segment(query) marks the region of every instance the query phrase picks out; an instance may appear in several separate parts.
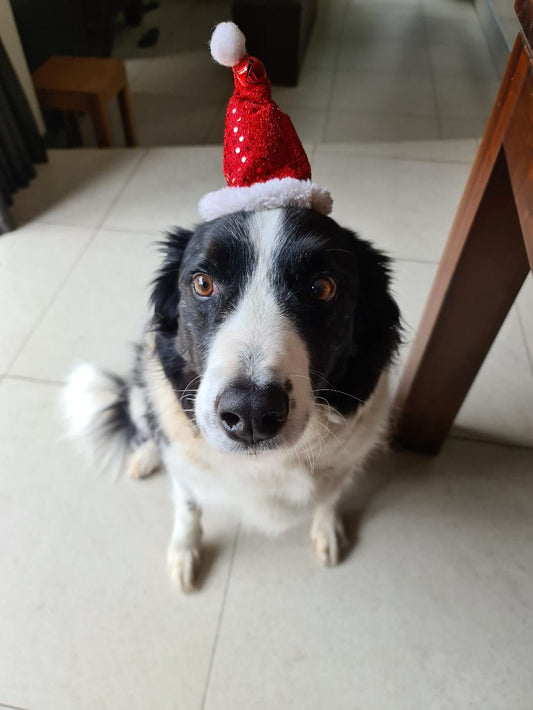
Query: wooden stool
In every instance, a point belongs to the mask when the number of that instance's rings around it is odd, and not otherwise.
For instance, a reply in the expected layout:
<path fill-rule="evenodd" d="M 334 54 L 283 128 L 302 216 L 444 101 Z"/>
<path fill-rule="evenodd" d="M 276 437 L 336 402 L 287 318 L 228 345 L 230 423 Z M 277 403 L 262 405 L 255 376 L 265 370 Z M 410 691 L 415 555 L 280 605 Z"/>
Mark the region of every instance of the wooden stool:
<path fill-rule="evenodd" d="M 433 453 L 438 452 L 469 389 L 487 353 L 533 264 L 533 54 L 533 0 L 516 0 L 515 8 L 523 29 L 516 41 L 461 202 L 417 333 L 399 387 L 396 403 L 398 413 L 396 439 L 399 446 L 420 452 Z"/>
<path fill-rule="evenodd" d="M 82 144 L 81 136 L 75 112 L 82 111 L 91 115 L 98 147 L 112 147 L 113 141 L 107 105 L 113 97 L 117 96 L 127 145 L 132 146 L 136 145 L 129 90 L 125 68 L 122 60 L 109 58 L 54 56 L 49 59 L 35 71 L 32 77 L 40 105 L 44 109 L 51 109 L 61 111 L 65 121 L 68 139 L 78 145 Z"/>

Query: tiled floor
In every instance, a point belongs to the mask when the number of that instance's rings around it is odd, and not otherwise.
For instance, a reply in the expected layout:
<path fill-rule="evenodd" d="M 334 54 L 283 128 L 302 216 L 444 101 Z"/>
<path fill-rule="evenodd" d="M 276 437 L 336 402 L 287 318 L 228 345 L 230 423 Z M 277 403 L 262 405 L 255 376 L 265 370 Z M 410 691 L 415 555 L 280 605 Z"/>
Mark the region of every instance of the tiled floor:
<path fill-rule="evenodd" d="M 289 111 L 302 140 L 313 142 L 351 142 L 480 137 L 496 92 L 499 78 L 471 1 L 465 0 L 322 0 L 298 88 L 273 87 L 273 97 L 283 109 Z M 232 91 L 231 72 L 212 63 L 206 45 L 215 22 L 231 17 L 227 0 L 162 0 L 159 9 L 146 15 L 142 26 L 118 35 L 114 54 L 126 58 L 139 137 L 141 146 L 221 143 L 225 105 Z M 153 25 L 160 28 L 160 39 L 156 47 L 142 51 L 135 46 L 140 35 Z M 116 110 L 114 120 L 117 138 L 121 135 Z"/>
<path fill-rule="evenodd" d="M 154 243 L 166 226 L 195 224 L 198 198 L 222 184 L 221 145 L 191 145 L 221 142 L 226 97 L 231 91 L 231 74 L 209 62 L 204 45 L 214 22 L 228 17 L 226 2 L 160 0 L 160 45 L 128 63 L 141 144 L 140 149 L 54 151 L 30 188 L 17 195 L 14 213 L 21 228 L 0 239 L 0 705 L 28 710 L 274 710 L 373 710 L 456 710 L 531 710 L 533 615 L 533 278 L 526 283 L 460 412 L 451 437 L 438 458 L 386 452 L 372 463 L 366 480 L 348 507 L 346 519 L 355 545 L 337 569 L 325 570 L 315 563 L 304 526 L 275 541 L 240 531 L 239 523 L 220 511 L 205 515 L 206 544 L 201 589 L 189 597 L 179 596 L 166 577 L 164 558 L 171 522 L 168 482 L 163 474 L 141 482 L 97 475 L 65 438 L 59 403 L 62 382 L 74 363 L 83 358 L 120 372 L 128 367 L 132 344 L 143 325 L 149 280 L 158 259 Z M 333 216 L 396 257 L 394 289 L 405 319 L 404 362 L 499 81 L 472 6 L 464 0 L 324 0 L 298 89 L 275 89 L 275 98 L 291 114 L 310 155 L 315 180 L 331 189 L 335 202 Z M 130 34 L 118 44 L 123 57 L 134 51 Z"/>
<path fill-rule="evenodd" d="M 531 279 L 512 311 L 459 416 L 453 435 L 438 458 L 388 453 L 373 461 L 366 484 L 350 505 L 346 520 L 357 543 L 344 563 L 332 571 L 318 567 L 309 549 L 305 526 L 276 541 L 241 532 L 237 521 L 209 510 L 205 516 L 206 554 L 201 590 L 189 597 L 179 596 L 166 577 L 164 558 L 171 517 L 167 480 L 162 474 L 142 482 L 96 475 L 64 437 L 58 402 L 66 372 L 80 357 L 123 372 L 143 321 L 147 285 L 158 258 L 152 245 L 165 225 L 194 223 L 198 196 L 220 184 L 220 147 L 176 148 L 101 152 L 90 150 L 55 152 L 30 189 L 17 198 L 15 215 L 23 227 L 0 239 L 0 673 L 0 704 L 31 710 L 145 710 L 354 709 L 406 710 L 419 709 L 529 710 L 531 706 L 533 630 L 533 286 Z M 308 145 L 316 179 L 331 188 L 335 201 L 334 216 L 396 256 L 395 291 L 406 321 L 406 340 L 411 339 L 476 148 L 477 140 Z"/>

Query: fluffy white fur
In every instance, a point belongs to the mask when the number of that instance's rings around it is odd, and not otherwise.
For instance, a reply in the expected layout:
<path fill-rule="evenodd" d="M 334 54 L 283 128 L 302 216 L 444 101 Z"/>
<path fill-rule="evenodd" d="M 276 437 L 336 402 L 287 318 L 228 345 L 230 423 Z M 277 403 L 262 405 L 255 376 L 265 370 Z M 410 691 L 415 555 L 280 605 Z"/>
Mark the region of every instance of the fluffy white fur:
<path fill-rule="evenodd" d="M 245 37 L 237 25 L 232 22 L 224 22 L 217 25 L 212 35 L 210 42 L 210 49 L 213 59 L 218 63 L 224 66 L 231 67 L 235 66 L 246 54 Z"/>
<path fill-rule="evenodd" d="M 288 177 L 283 179 L 274 178 L 265 182 L 242 187 L 225 187 L 207 194 L 199 202 L 199 214 L 205 220 L 211 220 L 224 215 L 239 211 L 252 211 L 270 209 L 286 206 L 291 206 L 312 209 L 326 215 L 330 214 L 333 202 L 329 191 L 309 180 L 301 180 Z"/>

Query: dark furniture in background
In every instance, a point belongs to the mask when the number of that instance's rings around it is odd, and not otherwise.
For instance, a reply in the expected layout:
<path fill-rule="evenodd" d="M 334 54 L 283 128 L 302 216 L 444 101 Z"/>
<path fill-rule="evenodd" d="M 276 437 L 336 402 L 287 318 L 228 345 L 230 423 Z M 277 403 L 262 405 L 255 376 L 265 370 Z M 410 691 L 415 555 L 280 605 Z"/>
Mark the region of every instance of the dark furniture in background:
<path fill-rule="evenodd" d="M 270 79 L 273 84 L 292 86 L 297 84 L 301 67 L 316 17 L 317 7 L 317 0 L 234 0 L 232 14 L 234 22 L 241 28 L 247 39 L 247 49 L 249 53 L 259 58 L 265 65 Z"/>
<path fill-rule="evenodd" d="M 46 162 L 47 158 L 43 139 L 39 133 L 32 113 L 23 90 L 19 82 L 6 51 L 0 38 L 0 235 L 15 228 L 9 209 L 13 194 L 19 189 L 27 186 L 35 174 L 34 163 Z"/>
<path fill-rule="evenodd" d="M 52 56 L 107 57 L 111 56 L 116 20 L 121 11 L 128 21 L 135 25 L 142 17 L 142 0 L 10 0 L 22 45 L 25 53 L 29 69 L 32 73 Z M 45 109 L 43 116 L 47 129 L 46 143 L 51 147 L 63 147 L 65 143 L 64 122 L 57 113 Z"/>
<path fill-rule="evenodd" d="M 71 145 L 82 145 L 76 112 L 87 112 L 91 118 L 99 147 L 112 147 L 113 139 L 108 111 L 108 104 L 111 99 L 117 97 L 121 114 L 127 146 L 136 146 L 136 141 L 127 76 L 123 60 L 113 58 L 56 56 L 47 60 L 32 76 L 38 99 L 42 108 L 59 111 L 63 114 Z"/>
<path fill-rule="evenodd" d="M 515 8 L 523 29 L 517 38 L 461 202 L 416 336 L 400 384 L 396 403 L 398 412 L 396 440 L 400 447 L 427 453 L 438 452 L 466 395 L 526 277 L 533 266 L 533 55 L 533 0 L 516 0 Z"/>
<path fill-rule="evenodd" d="M 34 71 L 52 55 L 95 56 L 111 56 L 115 21 L 119 13 L 123 12 L 128 22 L 136 25 L 142 18 L 142 0 L 10 0 L 21 40 L 26 56 L 30 72 Z"/>

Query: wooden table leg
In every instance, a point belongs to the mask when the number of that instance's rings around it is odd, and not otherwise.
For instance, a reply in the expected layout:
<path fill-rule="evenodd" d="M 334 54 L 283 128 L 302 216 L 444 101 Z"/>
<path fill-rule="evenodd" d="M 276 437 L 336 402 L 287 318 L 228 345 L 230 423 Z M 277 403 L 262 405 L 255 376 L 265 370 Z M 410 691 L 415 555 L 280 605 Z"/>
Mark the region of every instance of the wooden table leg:
<path fill-rule="evenodd" d="M 128 86 L 125 86 L 118 94 L 118 100 L 125 136 L 127 146 L 133 147 L 137 145 L 136 134 L 133 119 L 133 114 L 131 104 L 131 99 Z"/>
<path fill-rule="evenodd" d="M 440 448 L 465 397 L 529 270 L 529 266 L 504 153 L 501 148 L 470 227 L 466 233 L 452 233 L 445 251 L 400 383 L 396 404 L 398 412 L 396 442 L 399 446 L 425 453 L 436 453 Z"/>
<path fill-rule="evenodd" d="M 89 110 L 95 131 L 97 144 L 100 147 L 113 147 L 113 140 L 107 105 L 100 95 L 92 95 L 90 101 L 90 106 Z"/>
<path fill-rule="evenodd" d="M 63 118 L 67 140 L 68 147 L 79 147 L 83 146 L 83 141 L 79 125 L 78 117 L 74 111 L 62 111 L 61 114 Z"/>

